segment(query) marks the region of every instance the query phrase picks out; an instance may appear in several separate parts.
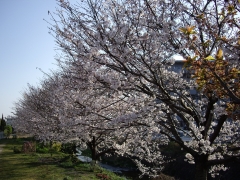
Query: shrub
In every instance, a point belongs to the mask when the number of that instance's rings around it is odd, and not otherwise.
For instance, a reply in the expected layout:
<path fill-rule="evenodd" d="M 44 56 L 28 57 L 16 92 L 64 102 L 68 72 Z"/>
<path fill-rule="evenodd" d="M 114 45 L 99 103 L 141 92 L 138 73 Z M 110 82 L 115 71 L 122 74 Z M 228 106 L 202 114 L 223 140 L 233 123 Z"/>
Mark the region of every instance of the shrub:
<path fill-rule="evenodd" d="M 12 127 L 10 125 L 6 125 L 4 128 L 4 134 L 8 139 L 12 133 Z"/>
<path fill-rule="evenodd" d="M 47 143 L 42 142 L 38 142 L 36 148 L 36 152 L 40 153 L 45 154 L 50 152 L 50 145 Z"/>
<path fill-rule="evenodd" d="M 16 154 L 21 153 L 21 150 L 15 146 L 14 145 L 13 152 Z"/>
<path fill-rule="evenodd" d="M 74 143 L 65 143 L 67 144 L 62 144 L 61 149 L 62 152 L 68 154 L 75 154 L 76 152 L 76 144 Z"/>
<path fill-rule="evenodd" d="M 70 160 L 66 160 L 68 161 L 61 162 L 60 165 L 61 167 L 66 168 L 72 168 L 74 165 L 72 161 Z"/>
<path fill-rule="evenodd" d="M 36 151 L 36 143 L 31 141 L 28 141 L 24 142 L 24 143 L 22 147 L 22 152 L 27 153 L 37 152 Z"/>
<path fill-rule="evenodd" d="M 36 152 L 44 154 L 49 152 L 49 149 L 46 147 L 41 147 L 37 146 L 36 151 Z"/>
<path fill-rule="evenodd" d="M 64 180 L 72 180 L 72 178 L 68 176 L 67 176 L 62 179 Z"/>
<path fill-rule="evenodd" d="M 76 165 L 80 162 L 77 158 L 77 157 L 73 155 L 71 155 L 64 157 L 61 161 L 60 166 L 66 168 L 74 167 Z"/>
<path fill-rule="evenodd" d="M 52 148 L 54 152 L 58 152 L 61 151 L 61 147 L 62 147 L 61 143 L 57 142 L 56 142 L 54 143 L 53 143 L 51 148 Z"/>

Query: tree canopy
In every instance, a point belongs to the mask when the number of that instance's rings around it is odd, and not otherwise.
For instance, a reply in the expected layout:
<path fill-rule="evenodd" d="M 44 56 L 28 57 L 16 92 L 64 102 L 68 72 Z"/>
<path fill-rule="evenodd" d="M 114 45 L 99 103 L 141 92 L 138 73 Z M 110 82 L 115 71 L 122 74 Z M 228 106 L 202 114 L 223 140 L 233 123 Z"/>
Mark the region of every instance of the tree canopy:
<path fill-rule="evenodd" d="M 4 134 L 8 139 L 9 137 L 12 133 L 12 126 L 8 125 L 6 125 L 4 129 Z"/>

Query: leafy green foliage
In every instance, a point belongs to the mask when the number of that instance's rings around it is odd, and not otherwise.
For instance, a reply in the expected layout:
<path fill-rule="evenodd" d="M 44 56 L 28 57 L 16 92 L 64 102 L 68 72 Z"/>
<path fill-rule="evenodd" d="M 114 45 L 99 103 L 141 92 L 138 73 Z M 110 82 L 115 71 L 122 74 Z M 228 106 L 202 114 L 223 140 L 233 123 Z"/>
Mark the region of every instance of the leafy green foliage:
<path fill-rule="evenodd" d="M 76 144 L 74 143 L 65 143 L 67 144 L 62 144 L 61 147 L 61 152 L 68 154 L 75 154 L 76 152 Z"/>
<path fill-rule="evenodd" d="M 4 134 L 8 139 L 9 137 L 12 133 L 12 126 L 8 125 L 7 124 L 4 128 Z"/>
<path fill-rule="evenodd" d="M 72 180 L 72 178 L 68 176 L 67 176 L 62 179 L 64 180 Z"/>
<path fill-rule="evenodd" d="M 13 152 L 16 154 L 21 153 L 21 149 L 15 146 L 14 145 Z"/>
<path fill-rule="evenodd" d="M 53 143 L 51 148 L 52 148 L 54 152 L 60 152 L 61 150 L 62 145 L 61 147 L 62 144 L 58 142 L 55 142 Z"/>
<path fill-rule="evenodd" d="M 49 148 L 45 147 L 40 148 L 42 147 L 37 147 L 36 150 L 37 153 L 41 153 L 45 154 L 49 152 Z"/>

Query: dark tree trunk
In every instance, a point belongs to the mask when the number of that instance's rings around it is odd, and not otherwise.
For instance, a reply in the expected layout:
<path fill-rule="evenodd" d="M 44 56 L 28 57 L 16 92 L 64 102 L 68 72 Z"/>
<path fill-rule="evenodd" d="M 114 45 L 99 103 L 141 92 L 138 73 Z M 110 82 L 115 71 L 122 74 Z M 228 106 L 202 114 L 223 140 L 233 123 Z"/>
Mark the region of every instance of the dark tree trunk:
<path fill-rule="evenodd" d="M 90 150 L 91 148 L 92 158 L 92 162 L 95 166 L 97 160 L 96 147 L 96 142 L 95 137 L 94 135 L 91 143 L 91 147 Z"/>
<path fill-rule="evenodd" d="M 97 160 L 96 144 L 96 140 L 95 136 L 93 136 L 91 141 L 89 142 L 87 142 L 87 146 L 88 146 L 91 152 L 92 161 L 91 164 L 91 170 L 94 171 Z"/>
<path fill-rule="evenodd" d="M 96 153 L 96 149 L 94 147 L 92 150 L 92 160 L 96 161 L 97 160 Z"/>
<path fill-rule="evenodd" d="M 207 180 L 208 167 L 207 166 L 207 157 L 205 156 L 200 156 L 196 158 L 195 159 L 195 180 Z"/>

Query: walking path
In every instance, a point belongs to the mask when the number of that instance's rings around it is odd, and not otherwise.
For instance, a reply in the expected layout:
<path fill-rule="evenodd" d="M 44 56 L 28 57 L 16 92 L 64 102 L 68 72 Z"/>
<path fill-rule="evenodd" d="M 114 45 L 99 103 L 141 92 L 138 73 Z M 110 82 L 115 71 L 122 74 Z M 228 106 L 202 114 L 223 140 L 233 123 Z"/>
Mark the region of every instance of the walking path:
<path fill-rule="evenodd" d="M 3 148 L 4 145 L 5 147 L 5 144 L 0 144 L 0 154 L 2 152 Z"/>
<path fill-rule="evenodd" d="M 0 144 L 0 154 L 2 152 L 3 148 L 4 145 L 5 147 L 5 144 Z M 4 139 L 4 134 L 1 130 L 0 135 L 0 139 Z"/>

